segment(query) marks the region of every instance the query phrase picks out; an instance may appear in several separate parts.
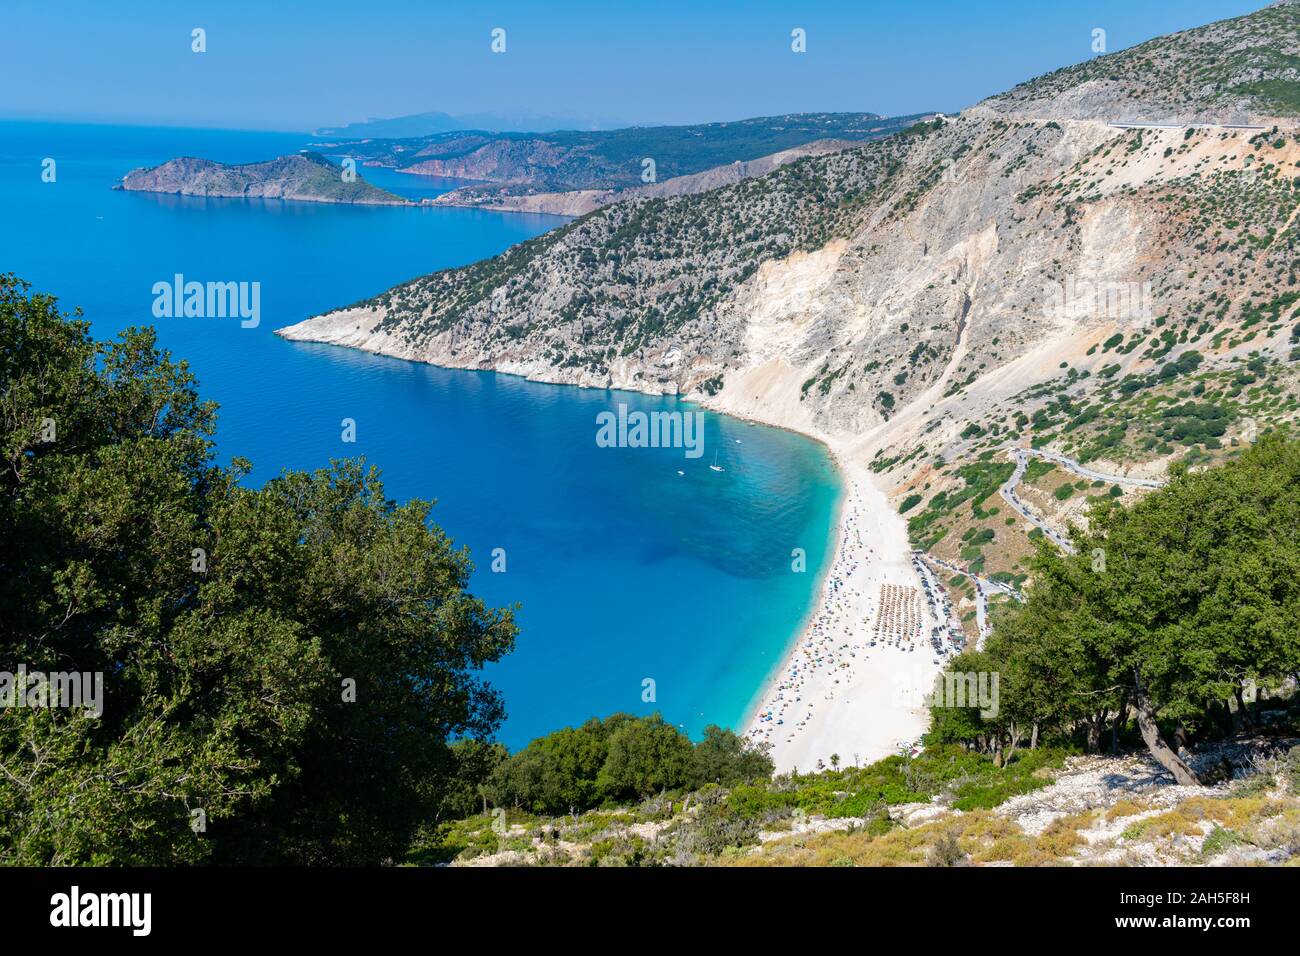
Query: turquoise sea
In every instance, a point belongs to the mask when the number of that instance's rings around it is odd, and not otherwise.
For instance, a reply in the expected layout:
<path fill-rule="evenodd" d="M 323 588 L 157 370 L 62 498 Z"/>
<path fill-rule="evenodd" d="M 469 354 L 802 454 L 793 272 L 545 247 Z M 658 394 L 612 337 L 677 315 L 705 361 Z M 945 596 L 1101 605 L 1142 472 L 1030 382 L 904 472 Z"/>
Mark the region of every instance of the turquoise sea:
<path fill-rule="evenodd" d="M 458 543 L 468 546 L 478 567 L 472 589 L 493 604 L 520 603 L 518 649 L 488 674 L 505 696 L 509 717 L 499 737 L 513 748 L 548 730 L 614 711 L 660 712 L 695 736 L 709 722 L 735 727 L 809 611 L 829 549 L 839 481 L 826 450 L 802 436 L 707 413 L 704 457 L 687 460 L 680 449 L 597 448 L 596 415 L 625 403 L 634 411 L 695 410 L 676 399 L 535 384 L 506 375 L 440 369 L 338 348 L 281 341 L 272 331 L 419 275 L 483 258 L 560 224 L 552 217 L 446 209 L 359 208 L 279 201 L 210 199 L 119 192 L 110 188 L 128 170 L 184 154 L 244 163 L 293 152 L 308 141 L 295 134 L 9 122 L 0 124 L 0 269 L 13 272 L 84 312 L 101 338 L 134 324 L 155 324 L 163 346 L 191 363 L 205 397 L 220 402 L 218 457 L 245 456 L 255 464 L 249 481 L 259 483 L 283 470 L 322 468 L 331 457 L 363 455 L 381 468 L 390 498 L 436 498 L 435 519 Z M 260 282 L 261 323 L 242 329 L 237 319 L 153 319 L 151 286 L 180 273 L 191 280 Z M 362 170 L 376 184 L 418 198 L 452 187 L 447 182 Z M 341 441 L 342 418 L 357 422 L 357 442 Z M 795 547 L 808 553 L 805 573 L 790 570 Z M 490 571 L 494 548 L 505 549 L 506 572 Z M 55 160 L 55 182 L 41 181 L 46 158 Z M 655 681 L 655 702 L 643 701 L 644 679 Z"/>

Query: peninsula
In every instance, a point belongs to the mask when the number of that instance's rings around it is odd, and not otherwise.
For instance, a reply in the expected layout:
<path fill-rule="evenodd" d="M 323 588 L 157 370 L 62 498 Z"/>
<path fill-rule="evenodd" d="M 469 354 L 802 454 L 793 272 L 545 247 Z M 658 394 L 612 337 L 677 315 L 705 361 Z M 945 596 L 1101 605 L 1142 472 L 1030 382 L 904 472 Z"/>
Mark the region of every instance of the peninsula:
<path fill-rule="evenodd" d="M 212 197 L 245 198 L 269 198 L 299 201 L 370 205 L 411 205 L 408 200 L 372 185 L 355 175 L 349 180 L 344 177 L 345 171 L 318 154 L 307 152 L 255 163 L 241 164 L 226 164 L 195 157 L 180 157 L 156 166 L 131 170 L 116 188 L 124 190 Z"/>

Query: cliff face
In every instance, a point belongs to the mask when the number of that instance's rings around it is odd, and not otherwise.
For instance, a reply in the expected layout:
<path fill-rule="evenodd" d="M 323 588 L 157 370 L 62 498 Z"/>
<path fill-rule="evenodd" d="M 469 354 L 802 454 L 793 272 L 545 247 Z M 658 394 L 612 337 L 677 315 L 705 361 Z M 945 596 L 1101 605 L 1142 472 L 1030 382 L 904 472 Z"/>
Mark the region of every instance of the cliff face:
<path fill-rule="evenodd" d="M 303 201 L 381 205 L 406 205 L 408 200 L 377 188 L 358 177 L 350 182 L 343 181 L 341 170 L 316 154 L 298 154 L 252 164 L 229 165 L 192 157 L 177 158 L 155 167 L 133 170 L 124 177 L 120 188 L 130 191 L 146 191 L 198 196 L 245 198 L 272 198 Z"/>
<path fill-rule="evenodd" d="M 1093 444 L 1117 462 L 1168 458 L 1163 405 L 1210 395 L 1233 417 L 1247 417 L 1242 388 L 1179 379 L 1190 369 L 1231 371 L 1247 360 L 1281 368 L 1293 361 L 1300 254 L 1300 134 L 1284 109 L 1264 115 L 1269 98 L 1241 90 L 1246 62 L 1255 88 L 1285 93 L 1300 25 L 1300 8 L 1289 5 L 1167 38 L 1035 81 L 948 119 L 827 156 L 798 159 L 762 176 L 693 196 L 625 200 L 483 263 L 416 279 L 372 299 L 280 330 L 286 338 L 332 342 L 452 367 L 496 369 L 544 381 L 684 394 L 729 412 L 840 438 L 898 493 L 961 487 L 951 463 L 980 462 L 1010 441 Z M 1198 93 L 1207 83 L 1226 91 L 1221 122 L 1246 112 L 1264 128 L 1119 129 L 1108 123 L 1143 116 L 1204 117 Z M 1107 408 L 1144 398 L 1126 438 L 1108 433 Z M 1271 422 L 1294 416 L 1294 400 L 1249 414 Z"/>

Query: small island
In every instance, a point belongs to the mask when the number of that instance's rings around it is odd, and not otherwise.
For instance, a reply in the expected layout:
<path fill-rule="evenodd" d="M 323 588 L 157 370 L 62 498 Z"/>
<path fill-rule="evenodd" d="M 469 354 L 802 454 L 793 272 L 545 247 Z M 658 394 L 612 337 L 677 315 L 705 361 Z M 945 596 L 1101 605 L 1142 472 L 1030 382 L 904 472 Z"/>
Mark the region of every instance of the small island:
<path fill-rule="evenodd" d="M 342 170 L 317 153 L 306 152 L 250 164 L 226 164 L 195 157 L 179 157 L 157 166 L 131 170 L 116 189 L 197 196 L 240 198 L 269 198 L 314 202 L 378 205 L 411 205 L 410 201 L 366 182 L 358 176 L 346 182 Z"/>

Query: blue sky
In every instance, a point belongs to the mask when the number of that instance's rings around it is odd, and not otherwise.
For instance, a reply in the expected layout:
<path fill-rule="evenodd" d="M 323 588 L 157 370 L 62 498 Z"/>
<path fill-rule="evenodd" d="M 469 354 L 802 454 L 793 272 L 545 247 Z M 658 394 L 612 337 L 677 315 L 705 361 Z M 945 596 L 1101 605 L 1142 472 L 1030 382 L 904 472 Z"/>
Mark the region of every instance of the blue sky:
<path fill-rule="evenodd" d="M 1260 9 L 1266 0 L 1069 0 L 866 0 L 856 3 L 658 0 L 650 4 L 607 2 L 447 3 L 410 0 L 225 0 L 213 4 L 178 0 L 6 0 L 0 22 L 0 116 L 298 131 L 363 119 L 429 111 L 530 113 L 631 123 L 689 123 L 801 111 L 867 110 L 891 115 L 958 108 L 1038 74 L 1088 58 L 1093 28 L 1104 28 L 1112 52 L 1164 33 Z M 789 33 L 797 26 L 807 31 L 807 53 L 792 54 Z M 207 53 L 190 52 L 193 27 L 207 30 Z M 506 53 L 490 52 L 490 31 L 506 29 Z"/>

